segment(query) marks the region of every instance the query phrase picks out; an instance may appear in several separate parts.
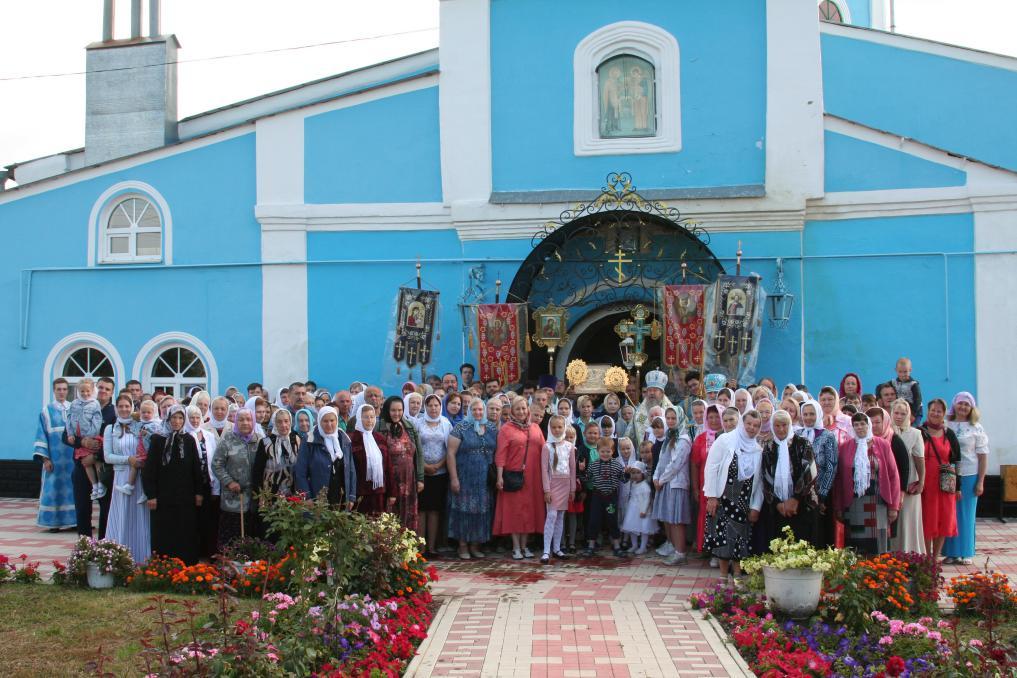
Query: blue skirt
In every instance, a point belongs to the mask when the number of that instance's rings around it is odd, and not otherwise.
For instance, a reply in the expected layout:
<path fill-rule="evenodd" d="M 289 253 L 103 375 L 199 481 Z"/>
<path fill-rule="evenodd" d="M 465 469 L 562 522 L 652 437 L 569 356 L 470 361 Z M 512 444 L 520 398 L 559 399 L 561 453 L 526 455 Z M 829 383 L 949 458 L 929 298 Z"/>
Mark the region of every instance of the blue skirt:
<path fill-rule="evenodd" d="M 957 510 L 957 520 L 958 536 L 946 538 L 942 552 L 945 557 L 962 558 L 971 558 L 975 557 L 976 531 L 976 513 L 978 497 L 974 495 L 974 489 L 977 482 L 977 475 L 959 476 L 959 486 L 963 497 L 956 502 Z"/>

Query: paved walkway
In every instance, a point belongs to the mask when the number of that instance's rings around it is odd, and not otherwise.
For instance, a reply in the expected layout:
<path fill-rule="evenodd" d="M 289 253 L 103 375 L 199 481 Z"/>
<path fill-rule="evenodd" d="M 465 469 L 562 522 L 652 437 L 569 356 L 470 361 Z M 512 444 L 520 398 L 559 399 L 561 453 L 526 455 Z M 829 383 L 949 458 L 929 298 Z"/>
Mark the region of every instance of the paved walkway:
<path fill-rule="evenodd" d="M 644 557 L 621 561 L 611 558 L 580 560 L 544 567 L 533 561 L 515 562 L 498 553 L 482 561 L 437 561 L 441 579 L 433 588 L 442 605 L 407 675 L 422 678 L 432 676 L 553 677 L 746 676 L 745 665 L 702 614 L 690 610 L 686 602 L 691 592 L 711 586 L 717 573 L 700 560 L 680 568 L 664 567 L 658 557 Z M 0 554 L 15 558 L 24 552 L 48 574 L 52 559 L 65 560 L 76 537 L 73 533 L 50 534 L 35 527 L 35 501 L 0 499 Z M 983 566 L 987 557 L 993 567 L 1017 580 L 1017 520 L 1004 524 L 992 519 L 981 519 L 978 526 L 979 557 L 973 567 L 946 566 L 945 577 Z"/>

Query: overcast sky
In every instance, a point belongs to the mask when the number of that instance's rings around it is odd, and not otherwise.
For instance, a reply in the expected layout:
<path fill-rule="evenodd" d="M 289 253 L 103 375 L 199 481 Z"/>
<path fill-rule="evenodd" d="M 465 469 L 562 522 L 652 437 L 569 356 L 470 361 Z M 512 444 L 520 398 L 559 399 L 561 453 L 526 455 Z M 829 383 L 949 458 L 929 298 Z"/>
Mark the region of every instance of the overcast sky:
<path fill-rule="evenodd" d="M 163 29 L 176 34 L 182 46 L 179 70 L 178 114 L 180 118 L 253 96 L 372 63 L 437 46 L 438 0 L 287 0 L 281 3 L 264 0 L 163 0 Z M 0 0 L 0 45 L 4 46 L 0 67 L 0 166 L 84 145 L 84 75 L 8 80 L 4 78 L 83 71 L 86 45 L 101 38 L 101 0 Z M 1017 3 L 1013 0 L 896 0 L 897 32 L 1017 56 L 1014 27 L 1017 23 Z M 199 59 L 382 35 L 390 36 L 335 45 L 208 61 Z M 117 38 L 129 35 L 129 0 L 117 0 Z"/>

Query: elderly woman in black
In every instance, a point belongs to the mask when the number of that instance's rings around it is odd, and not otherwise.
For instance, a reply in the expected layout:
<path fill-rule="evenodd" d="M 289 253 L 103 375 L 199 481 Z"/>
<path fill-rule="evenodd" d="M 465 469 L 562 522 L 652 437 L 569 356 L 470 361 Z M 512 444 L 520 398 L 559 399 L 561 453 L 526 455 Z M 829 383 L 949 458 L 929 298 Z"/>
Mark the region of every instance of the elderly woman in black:
<path fill-rule="evenodd" d="M 185 411 L 181 405 L 174 405 L 167 413 L 167 432 L 165 436 L 153 435 L 147 463 L 143 466 L 142 481 L 151 518 L 152 551 L 161 555 L 180 558 L 187 564 L 195 564 L 198 559 L 197 507 L 201 505 L 204 480 L 194 437 L 184 431 Z"/>
<path fill-rule="evenodd" d="M 796 538 L 804 540 L 818 547 L 821 543 L 818 530 L 818 516 L 819 498 L 817 488 L 818 473 L 812 447 L 806 439 L 794 434 L 792 419 L 786 411 L 779 410 L 772 417 L 772 439 L 763 446 L 762 466 L 764 503 L 759 523 L 764 534 L 765 544 L 775 537 L 780 537 L 784 526 L 790 526 Z"/>
<path fill-rule="evenodd" d="M 256 451 L 252 474 L 253 491 L 257 493 L 264 489 L 275 495 L 289 496 L 294 493 L 293 470 L 301 442 L 299 436 L 292 429 L 292 416 L 287 409 L 279 409 L 272 416 L 270 423 L 271 432 L 260 440 Z M 261 519 L 260 514 L 255 512 L 255 524 L 253 534 L 264 539 L 267 535 L 267 527 Z"/>

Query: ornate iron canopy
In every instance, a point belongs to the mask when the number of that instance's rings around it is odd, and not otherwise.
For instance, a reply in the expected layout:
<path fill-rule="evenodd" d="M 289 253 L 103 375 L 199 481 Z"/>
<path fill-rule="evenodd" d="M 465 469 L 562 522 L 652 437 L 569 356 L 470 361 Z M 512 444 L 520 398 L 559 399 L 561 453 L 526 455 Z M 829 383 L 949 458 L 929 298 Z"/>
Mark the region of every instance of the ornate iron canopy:
<path fill-rule="evenodd" d="M 684 270 L 688 282 L 712 282 L 724 269 L 709 249 L 709 235 L 694 222 L 683 218 L 677 208 L 643 198 L 636 189 L 628 172 L 610 173 L 599 197 L 562 212 L 557 220 L 546 223 L 532 238 L 533 251 L 523 263 L 513 281 L 508 298 L 513 301 L 527 301 L 534 307 L 553 304 L 572 309 L 576 319 L 589 309 L 620 302 L 653 304 L 655 287 L 681 283 Z"/>

